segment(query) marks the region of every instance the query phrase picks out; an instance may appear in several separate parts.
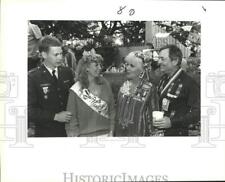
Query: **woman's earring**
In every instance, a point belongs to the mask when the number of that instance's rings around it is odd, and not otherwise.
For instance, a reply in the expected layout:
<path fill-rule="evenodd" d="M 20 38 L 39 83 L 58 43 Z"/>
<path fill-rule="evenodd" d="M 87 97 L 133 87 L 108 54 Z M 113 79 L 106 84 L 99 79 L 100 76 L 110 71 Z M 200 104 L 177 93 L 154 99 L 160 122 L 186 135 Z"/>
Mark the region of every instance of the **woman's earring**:
<path fill-rule="evenodd" d="M 141 78 L 143 78 L 145 72 L 144 71 L 140 73 L 138 77 Z"/>

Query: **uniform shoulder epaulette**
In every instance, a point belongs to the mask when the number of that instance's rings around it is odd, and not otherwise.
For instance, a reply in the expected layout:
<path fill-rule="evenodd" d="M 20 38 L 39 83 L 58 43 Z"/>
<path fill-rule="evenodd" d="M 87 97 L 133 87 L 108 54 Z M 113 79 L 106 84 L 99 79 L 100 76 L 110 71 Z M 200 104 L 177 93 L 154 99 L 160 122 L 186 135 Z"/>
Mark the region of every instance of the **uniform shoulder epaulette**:
<path fill-rule="evenodd" d="M 37 67 L 35 68 L 34 68 L 30 70 L 29 70 L 28 74 L 33 74 L 37 72 L 40 68 L 41 67 Z"/>

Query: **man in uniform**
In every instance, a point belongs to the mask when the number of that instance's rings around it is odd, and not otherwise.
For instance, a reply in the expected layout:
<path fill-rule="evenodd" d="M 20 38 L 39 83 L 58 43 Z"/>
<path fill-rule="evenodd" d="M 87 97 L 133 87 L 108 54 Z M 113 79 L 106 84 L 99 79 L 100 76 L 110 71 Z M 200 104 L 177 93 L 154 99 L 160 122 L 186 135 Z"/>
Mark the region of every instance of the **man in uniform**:
<path fill-rule="evenodd" d="M 182 53 L 178 47 L 174 45 L 168 45 L 161 48 L 159 52 L 159 59 L 160 69 L 164 75 L 162 77 L 159 83 L 158 88 L 159 95 L 160 97 L 159 102 L 161 110 L 164 112 L 164 116 L 161 120 L 153 122 L 153 125 L 158 128 L 164 130 L 164 136 L 188 136 L 188 128 L 190 124 L 197 123 L 200 119 L 200 89 L 198 84 L 181 69 Z"/>
<path fill-rule="evenodd" d="M 55 38 L 50 36 L 46 36 L 41 39 L 40 43 L 39 50 L 44 60 L 41 66 L 30 71 L 28 75 L 28 123 L 35 123 L 35 137 L 66 137 L 65 123 L 70 121 L 71 117 L 71 113 L 66 111 L 67 100 L 70 87 L 74 84 L 74 79 L 71 68 L 59 66 L 62 64 L 62 53 L 61 44 L 59 40 Z"/>

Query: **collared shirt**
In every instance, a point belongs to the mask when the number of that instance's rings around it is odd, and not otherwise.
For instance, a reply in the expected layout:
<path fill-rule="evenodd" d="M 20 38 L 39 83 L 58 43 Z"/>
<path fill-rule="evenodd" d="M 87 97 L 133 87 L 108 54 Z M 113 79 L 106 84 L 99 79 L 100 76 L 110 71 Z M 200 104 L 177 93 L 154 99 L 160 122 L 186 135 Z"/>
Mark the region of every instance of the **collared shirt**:
<path fill-rule="evenodd" d="M 45 63 L 44 65 L 51 75 L 53 76 L 52 71 L 55 70 L 55 75 L 58 79 L 58 67 L 57 67 L 54 69 L 52 69 L 47 66 L 46 65 Z"/>

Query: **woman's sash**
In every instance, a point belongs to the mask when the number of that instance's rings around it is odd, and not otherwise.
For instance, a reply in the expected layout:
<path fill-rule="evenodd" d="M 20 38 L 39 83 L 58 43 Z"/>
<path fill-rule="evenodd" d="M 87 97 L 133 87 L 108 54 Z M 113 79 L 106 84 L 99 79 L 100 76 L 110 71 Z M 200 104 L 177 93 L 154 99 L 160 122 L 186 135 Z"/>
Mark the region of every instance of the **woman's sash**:
<path fill-rule="evenodd" d="M 81 89 L 81 87 L 80 82 L 78 82 L 70 88 L 71 90 L 75 92 L 80 99 L 89 107 L 96 112 L 102 116 L 106 118 L 109 118 L 108 111 L 108 106 L 106 102 L 100 98 L 94 95 L 87 89 Z"/>
<path fill-rule="evenodd" d="M 163 89 L 160 94 L 160 96 L 162 96 L 168 88 L 178 77 L 181 73 L 182 71 L 181 67 L 170 79 L 166 85 Z"/>

